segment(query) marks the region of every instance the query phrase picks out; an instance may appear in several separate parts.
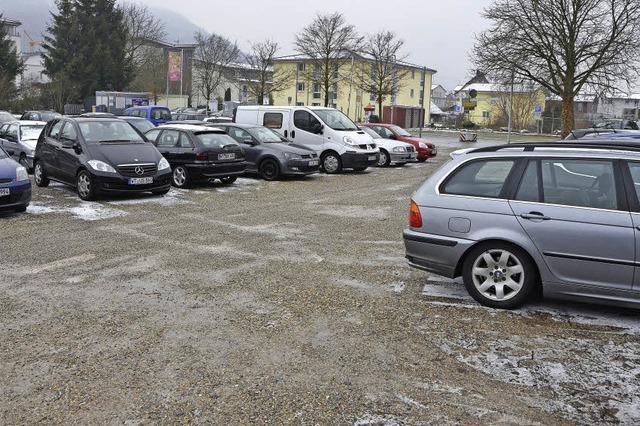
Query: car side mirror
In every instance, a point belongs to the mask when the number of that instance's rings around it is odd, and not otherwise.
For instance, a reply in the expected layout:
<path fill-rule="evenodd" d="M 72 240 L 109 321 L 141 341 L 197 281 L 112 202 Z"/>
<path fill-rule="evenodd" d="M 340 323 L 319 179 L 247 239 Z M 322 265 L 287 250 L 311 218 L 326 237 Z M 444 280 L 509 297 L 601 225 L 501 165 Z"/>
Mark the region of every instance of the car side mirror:
<path fill-rule="evenodd" d="M 244 137 L 242 141 L 243 143 L 248 145 L 253 146 L 257 145 L 257 144 L 253 139 L 252 137 Z"/>
<path fill-rule="evenodd" d="M 324 126 L 322 124 L 318 124 L 314 126 L 314 133 L 317 134 L 323 134 L 323 132 Z"/>

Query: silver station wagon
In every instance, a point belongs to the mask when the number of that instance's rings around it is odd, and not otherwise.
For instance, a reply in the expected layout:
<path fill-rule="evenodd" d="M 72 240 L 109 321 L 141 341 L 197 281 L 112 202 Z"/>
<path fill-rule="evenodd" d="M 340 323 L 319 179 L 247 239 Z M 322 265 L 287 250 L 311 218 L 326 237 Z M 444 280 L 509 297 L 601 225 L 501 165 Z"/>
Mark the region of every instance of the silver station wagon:
<path fill-rule="evenodd" d="M 599 141 L 588 143 L 515 144 L 470 150 L 456 157 L 431 176 L 412 197 L 408 230 L 404 231 L 406 256 L 411 266 L 447 277 L 462 277 L 469 294 L 482 305 L 498 308 L 512 309 L 526 303 L 535 293 L 553 297 L 640 307 L 640 145 L 632 142 Z"/>

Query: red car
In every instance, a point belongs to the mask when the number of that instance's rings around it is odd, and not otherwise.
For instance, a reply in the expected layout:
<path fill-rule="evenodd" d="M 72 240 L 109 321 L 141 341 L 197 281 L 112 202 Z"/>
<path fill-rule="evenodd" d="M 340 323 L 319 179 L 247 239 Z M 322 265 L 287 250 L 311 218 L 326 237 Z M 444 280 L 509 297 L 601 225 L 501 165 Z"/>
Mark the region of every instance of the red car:
<path fill-rule="evenodd" d="M 397 125 L 380 123 L 366 123 L 361 125 L 371 128 L 381 136 L 386 139 L 392 139 L 408 143 L 414 146 L 417 152 L 417 157 L 418 161 L 422 162 L 437 155 L 437 149 L 433 143 L 427 141 L 427 140 L 416 137 Z"/>

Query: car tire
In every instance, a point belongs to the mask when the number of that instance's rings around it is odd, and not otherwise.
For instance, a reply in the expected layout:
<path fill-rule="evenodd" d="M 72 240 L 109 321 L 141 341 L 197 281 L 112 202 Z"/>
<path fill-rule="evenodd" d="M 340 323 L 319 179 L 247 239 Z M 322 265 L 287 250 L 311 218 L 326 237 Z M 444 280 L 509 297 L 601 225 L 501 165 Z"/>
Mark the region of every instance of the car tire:
<path fill-rule="evenodd" d="M 537 270 L 533 262 L 525 251 L 511 244 L 498 242 L 492 242 L 475 247 L 466 255 L 463 265 L 463 278 L 465 286 L 470 295 L 479 303 L 485 306 L 501 309 L 516 309 L 528 301 L 538 285 L 538 275 Z"/>
<path fill-rule="evenodd" d="M 321 167 L 324 172 L 328 174 L 334 174 L 342 172 L 342 162 L 340 157 L 337 153 L 333 152 L 329 152 L 322 155 L 321 162 Z"/>
<path fill-rule="evenodd" d="M 427 158 L 419 158 L 416 160 L 420 163 L 423 163 L 427 161 Z"/>
<path fill-rule="evenodd" d="M 388 167 L 391 163 L 391 159 L 389 153 L 385 150 L 381 149 L 380 152 L 379 160 L 377 164 L 378 167 Z"/>
<path fill-rule="evenodd" d="M 273 159 L 267 158 L 260 163 L 259 170 L 259 175 L 263 180 L 271 181 L 275 180 L 279 177 L 280 173 L 280 168 L 277 162 Z"/>
<path fill-rule="evenodd" d="M 37 161 L 34 167 L 34 181 L 38 187 L 46 187 L 50 184 L 50 180 L 47 176 L 46 171 L 41 161 Z"/>
<path fill-rule="evenodd" d="M 238 180 L 238 176 L 226 176 L 222 178 L 220 178 L 220 182 L 224 183 L 226 185 L 230 185 L 236 181 Z"/>
<path fill-rule="evenodd" d="M 17 207 L 15 210 L 16 213 L 22 213 L 26 212 L 27 208 L 27 205 L 22 205 L 24 206 Z"/>
<path fill-rule="evenodd" d="M 172 183 L 175 187 L 183 189 L 191 187 L 191 178 L 187 168 L 183 166 L 176 166 L 172 172 Z"/>
<path fill-rule="evenodd" d="M 366 170 L 367 170 L 368 167 L 359 167 L 352 169 L 356 172 L 362 172 Z"/>
<path fill-rule="evenodd" d="M 165 195 L 170 191 L 170 187 L 167 187 L 167 188 L 159 190 L 156 190 L 152 191 L 152 194 L 157 195 Z"/>
<path fill-rule="evenodd" d="M 96 196 L 96 192 L 94 184 L 94 180 L 90 173 L 85 170 L 81 170 L 76 177 L 76 187 L 78 195 L 82 200 L 87 201 L 91 201 L 95 200 Z"/>

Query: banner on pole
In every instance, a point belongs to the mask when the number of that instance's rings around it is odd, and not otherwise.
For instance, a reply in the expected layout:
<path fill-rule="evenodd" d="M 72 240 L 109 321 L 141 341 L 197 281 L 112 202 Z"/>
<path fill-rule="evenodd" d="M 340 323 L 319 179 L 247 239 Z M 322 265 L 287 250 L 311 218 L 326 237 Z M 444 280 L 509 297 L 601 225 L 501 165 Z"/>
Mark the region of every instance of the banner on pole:
<path fill-rule="evenodd" d="M 169 63 L 168 72 L 170 81 L 181 81 L 182 56 L 180 52 L 169 52 Z"/>

